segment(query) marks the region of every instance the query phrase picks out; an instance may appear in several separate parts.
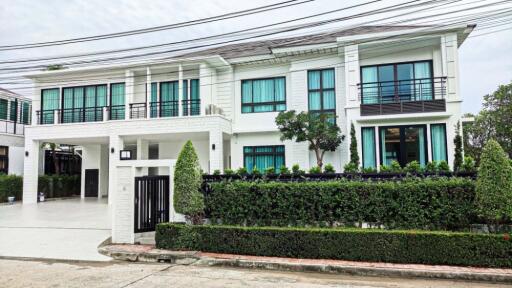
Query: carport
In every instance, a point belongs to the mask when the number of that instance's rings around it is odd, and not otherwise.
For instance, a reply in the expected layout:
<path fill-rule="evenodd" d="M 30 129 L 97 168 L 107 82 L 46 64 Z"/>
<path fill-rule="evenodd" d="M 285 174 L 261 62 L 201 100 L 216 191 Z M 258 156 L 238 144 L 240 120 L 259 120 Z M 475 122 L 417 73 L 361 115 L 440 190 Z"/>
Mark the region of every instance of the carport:
<path fill-rule="evenodd" d="M 0 205 L 0 257 L 19 257 L 78 260 L 101 261 L 107 261 L 111 259 L 97 252 L 97 246 L 111 236 L 111 219 L 110 208 L 106 199 L 90 198 L 81 199 L 76 197 L 75 199 L 59 200 L 30 204 Z"/>

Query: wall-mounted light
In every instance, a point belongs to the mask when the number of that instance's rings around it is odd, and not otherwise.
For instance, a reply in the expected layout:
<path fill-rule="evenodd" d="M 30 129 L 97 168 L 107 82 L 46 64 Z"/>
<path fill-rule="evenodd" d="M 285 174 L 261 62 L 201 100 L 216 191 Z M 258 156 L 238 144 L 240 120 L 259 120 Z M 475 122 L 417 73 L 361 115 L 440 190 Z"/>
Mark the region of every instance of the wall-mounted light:
<path fill-rule="evenodd" d="M 131 150 L 121 150 L 120 153 L 120 160 L 131 160 L 132 158 Z"/>
<path fill-rule="evenodd" d="M 115 151 L 115 150 L 112 146 L 110 150 L 111 152 L 112 155 Z"/>
<path fill-rule="evenodd" d="M 212 150 L 215 150 L 215 144 L 212 144 Z"/>
<path fill-rule="evenodd" d="M 25 156 L 28 157 L 29 156 L 29 152 L 27 151 L 25 151 Z"/>

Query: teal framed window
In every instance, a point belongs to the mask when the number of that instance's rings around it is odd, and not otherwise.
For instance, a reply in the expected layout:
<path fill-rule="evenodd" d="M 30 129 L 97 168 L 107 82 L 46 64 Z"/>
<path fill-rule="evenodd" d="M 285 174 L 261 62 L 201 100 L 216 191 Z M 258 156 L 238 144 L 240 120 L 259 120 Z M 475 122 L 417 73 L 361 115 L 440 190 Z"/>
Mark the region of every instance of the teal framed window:
<path fill-rule="evenodd" d="M 151 82 L 151 87 L 150 106 L 150 117 L 153 118 L 159 117 L 158 116 L 158 84 L 157 82 L 153 82 L 152 84 Z"/>
<path fill-rule="evenodd" d="M 107 104 L 107 87 L 106 83 L 101 85 L 95 85 L 71 87 L 63 88 L 62 97 L 62 106 L 61 119 L 62 123 L 88 122 L 101 121 L 103 120 L 103 109 Z"/>
<path fill-rule="evenodd" d="M 15 122 L 19 121 L 18 120 L 18 101 L 16 100 L 12 100 L 10 101 L 9 110 L 9 120 Z"/>
<path fill-rule="evenodd" d="M 41 113 L 40 118 L 41 116 L 40 123 L 43 124 L 54 124 L 55 122 L 54 111 L 59 109 L 59 88 L 53 88 L 51 89 L 43 89 L 41 92 Z"/>
<path fill-rule="evenodd" d="M 125 83 L 114 83 L 110 85 L 110 120 L 116 120 L 125 119 Z"/>
<path fill-rule="evenodd" d="M 27 125 L 30 124 L 30 110 L 31 104 L 28 102 L 22 102 L 21 113 L 21 119 L 22 123 Z"/>
<path fill-rule="evenodd" d="M 376 150 L 375 131 L 375 127 L 361 127 L 362 142 L 362 157 L 363 161 L 362 162 L 363 168 L 376 168 Z"/>
<path fill-rule="evenodd" d="M 431 136 L 432 161 L 448 161 L 447 156 L 447 147 L 446 128 L 446 124 L 430 124 Z"/>
<path fill-rule="evenodd" d="M 274 112 L 286 110 L 286 81 L 285 77 L 277 77 L 273 78 L 255 79 L 242 80 L 241 85 L 242 89 L 241 94 L 241 107 L 242 113 Z"/>
<path fill-rule="evenodd" d="M 179 86 L 178 81 L 172 81 L 168 82 L 160 82 L 160 117 L 173 117 L 178 116 L 179 112 Z"/>
<path fill-rule="evenodd" d="M 389 166 L 392 161 L 398 161 L 403 168 L 406 164 L 413 161 L 417 161 L 422 167 L 426 164 L 427 158 L 427 134 L 426 125 L 412 125 L 410 126 L 401 126 L 379 127 L 380 135 L 380 164 Z"/>
<path fill-rule="evenodd" d="M 183 115 L 188 116 L 200 115 L 200 108 L 199 79 L 191 79 L 189 80 L 183 80 L 183 94 L 182 99 L 183 99 L 182 103 Z M 190 90 L 190 95 L 188 94 Z"/>
<path fill-rule="evenodd" d="M 3 120 L 7 120 L 8 118 L 8 102 L 10 102 L 6 99 L 0 99 L 0 119 Z"/>
<path fill-rule="evenodd" d="M 244 166 L 249 173 L 256 167 L 261 172 L 270 167 L 274 167 L 277 173 L 279 171 L 280 167 L 285 164 L 285 149 L 284 145 L 276 145 L 272 146 L 244 146 L 243 151 L 244 162 Z"/>
<path fill-rule="evenodd" d="M 315 113 L 333 115 L 330 119 L 335 120 L 336 112 L 335 87 L 335 71 L 333 67 L 328 69 L 314 70 L 308 70 L 308 108 L 310 112 Z"/>

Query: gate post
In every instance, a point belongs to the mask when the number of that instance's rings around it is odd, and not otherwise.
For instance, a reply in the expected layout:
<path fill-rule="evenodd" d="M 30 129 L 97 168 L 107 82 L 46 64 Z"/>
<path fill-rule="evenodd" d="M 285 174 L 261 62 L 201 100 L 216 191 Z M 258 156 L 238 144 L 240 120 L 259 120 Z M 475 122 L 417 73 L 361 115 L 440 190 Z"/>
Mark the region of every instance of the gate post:
<path fill-rule="evenodd" d="M 112 217 L 112 243 L 122 243 L 133 244 L 135 240 L 134 225 L 134 190 L 135 186 L 134 182 L 135 172 L 133 166 L 117 166 L 116 177 L 117 177 L 116 198 L 113 204 Z"/>

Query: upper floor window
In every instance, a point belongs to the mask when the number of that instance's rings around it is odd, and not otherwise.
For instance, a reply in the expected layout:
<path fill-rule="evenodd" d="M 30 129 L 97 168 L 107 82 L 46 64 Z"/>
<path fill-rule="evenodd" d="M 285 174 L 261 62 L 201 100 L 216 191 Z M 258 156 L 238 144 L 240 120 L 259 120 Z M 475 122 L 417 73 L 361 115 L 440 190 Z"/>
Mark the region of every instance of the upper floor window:
<path fill-rule="evenodd" d="M 199 79 L 192 79 L 188 80 L 183 80 L 183 96 L 182 107 L 184 116 L 192 115 L 200 115 L 200 104 L 199 83 Z"/>
<path fill-rule="evenodd" d="M 432 77 L 432 61 L 417 61 L 417 62 L 386 64 L 379 65 L 365 66 L 361 68 L 361 104 L 391 103 L 389 102 L 433 100 L 434 85 Z"/>
<path fill-rule="evenodd" d="M 242 113 L 267 112 L 282 111 L 286 110 L 286 100 L 285 77 L 277 77 L 275 78 L 247 80 L 242 80 Z"/>
<path fill-rule="evenodd" d="M 110 119 L 113 120 L 125 119 L 125 83 L 115 83 L 110 85 Z"/>
<path fill-rule="evenodd" d="M 53 124 L 55 119 L 54 118 L 54 110 L 59 109 L 59 88 L 55 88 L 51 89 L 43 89 L 41 92 L 41 105 L 40 124 Z"/>
<path fill-rule="evenodd" d="M 284 145 L 276 145 L 274 146 L 244 146 L 243 150 L 244 158 L 244 166 L 247 170 L 250 173 L 255 167 L 261 172 L 270 167 L 274 167 L 277 173 L 280 171 L 280 167 L 285 164 L 285 150 Z"/>
<path fill-rule="evenodd" d="M 25 102 L 22 103 L 21 112 L 21 120 L 23 124 L 30 124 L 30 103 L 26 102 Z"/>
<path fill-rule="evenodd" d="M 103 84 L 104 85 L 95 85 L 63 88 L 61 119 L 62 123 L 86 122 L 97 121 L 101 121 L 103 118 L 103 107 L 106 106 L 107 90 L 107 85 Z"/>
<path fill-rule="evenodd" d="M 308 101 L 309 111 L 312 112 L 332 114 L 334 116 L 336 113 L 335 88 L 335 72 L 333 68 L 328 69 L 318 70 L 312 70 L 308 71 Z"/>
<path fill-rule="evenodd" d="M 6 99 L 0 99 L 0 119 L 3 120 L 7 120 L 8 118 L 8 100 Z"/>

